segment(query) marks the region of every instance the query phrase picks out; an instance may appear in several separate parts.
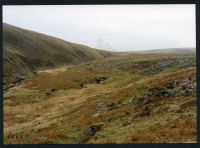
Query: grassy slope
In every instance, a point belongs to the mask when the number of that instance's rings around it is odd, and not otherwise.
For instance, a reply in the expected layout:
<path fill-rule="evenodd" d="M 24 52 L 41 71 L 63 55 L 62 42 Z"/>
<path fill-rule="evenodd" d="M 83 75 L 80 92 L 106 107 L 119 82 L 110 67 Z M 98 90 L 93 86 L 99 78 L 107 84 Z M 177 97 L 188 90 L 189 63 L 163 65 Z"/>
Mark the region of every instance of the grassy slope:
<path fill-rule="evenodd" d="M 4 53 L 3 57 L 4 65 L 4 83 L 8 83 L 16 81 L 19 77 L 23 77 L 32 72 L 30 70 L 35 70 L 34 68 L 46 67 L 50 67 L 67 64 L 74 64 L 88 61 L 98 59 L 104 59 L 104 57 L 108 57 L 112 55 L 112 53 L 100 50 L 95 49 L 82 45 L 72 43 L 53 37 L 27 30 L 12 26 L 4 23 L 3 26 L 3 49 Z"/>
<path fill-rule="evenodd" d="M 98 60 L 74 66 L 68 67 L 64 69 L 40 71 L 38 77 L 25 80 L 20 86 L 12 89 L 5 94 L 4 105 L 4 125 L 5 143 L 76 143 L 81 140 L 81 143 L 151 143 L 196 142 L 196 107 L 195 105 L 196 97 L 195 93 L 188 95 L 177 96 L 175 97 L 153 96 L 152 101 L 145 104 L 136 104 L 130 103 L 130 100 L 140 97 L 154 89 L 163 88 L 175 80 L 184 80 L 196 75 L 195 62 L 195 55 L 188 55 L 162 54 L 160 55 L 149 54 L 145 55 L 127 55 L 109 58 L 105 60 Z M 103 123 L 102 129 L 89 138 L 84 135 L 84 130 L 92 125 Z M 24 138 L 18 139 L 17 138 L 11 139 L 7 137 L 10 132 L 15 135 L 22 134 Z M 165 65 L 164 70 L 156 69 L 158 73 L 149 72 L 160 64 Z M 105 76 L 109 78 L 97 84 L 95 79 L 100 76 Z M 116 105 L 110 110 L 105 110 L 108 106 L 112 106 L 112 102 Z M 143 115 L 137 113 L 144 113 L 148 110 L 150 115 Z M 81 82 L 86 87 L 79 87 Z M 96 113 L 99 108 L 104 111 Z M 169 61 L 173 61 L 171 64 L 166 66 Z M 144 70 L 148 69 L 148 73 Z"/>

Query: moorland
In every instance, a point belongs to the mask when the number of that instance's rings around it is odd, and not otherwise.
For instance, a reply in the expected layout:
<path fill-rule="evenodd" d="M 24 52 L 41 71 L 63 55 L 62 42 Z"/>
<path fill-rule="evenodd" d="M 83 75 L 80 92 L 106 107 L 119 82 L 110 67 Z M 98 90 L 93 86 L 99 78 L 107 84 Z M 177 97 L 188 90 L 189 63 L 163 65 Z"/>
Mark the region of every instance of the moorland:
<path fill-rule="evenodd" d="M 4 76 L 3 80 L 4 92 L 3 109 L 4 143 L 9 144 L 47 144 L 96 143 L 101 144 L 124 143 L 197 143 L 196 106 L 196 54 L 194 48 L 167 49 L 162 49 L 145 52 L 111 52 L 92 48 L 82 45 L 68 42 L 60 39 L 35 32 L 4 24 L 3 27 L 3 72 Z"/>

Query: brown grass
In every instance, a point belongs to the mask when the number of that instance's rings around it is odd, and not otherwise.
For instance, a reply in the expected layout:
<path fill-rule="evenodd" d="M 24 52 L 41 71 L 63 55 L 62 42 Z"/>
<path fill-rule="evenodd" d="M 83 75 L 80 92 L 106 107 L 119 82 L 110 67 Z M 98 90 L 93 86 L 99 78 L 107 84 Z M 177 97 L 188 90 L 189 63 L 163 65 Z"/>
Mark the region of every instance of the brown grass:
<path fill-rule="evenodd" d="M 98 116 L 94 116 L 96 109 L 99 104 L 107 105 L 114 102 L 126 102 L 134 96 L 134 94 L 141 95 L 153 87 L 164 86 L 172 80 L 184 79 L 189 77 L 195 75 L 195 69 L 186 69 L 171 73 L 161 73 L 150 77 L 146 77 L 126 83 L 122 85 L 121 81 L 124 81 L 123 76 L 128 76 L 119 71 L 110 70 L 110 77 L 115 76 L 120 76 L 119 78 L 106 80 L 105 83 L 96 84 L 90 83 L 84 88 L 79 88 L 79 82 L 88 78 L 104 73 L 103 68 L 96 69 L 94 68 L 92 72 L 86 69 L 78 67 L 72 67 L 64 71 L 59 71 L 59 73 L 40 72 L 38 77 L 34 79 L 26 79 L 19 89 L 26 91 L 30 89 L 39 90 L 37 93 L 41 93 L 53 89 L 60 89 L 52 94 L 45 100 L 41 100 L 35 103 L 23 103 L 13 106 L 8 105 L 9 99 L 4 100 L 4 134 L 7 135 L 11 130 L 13 133 L 24 132 L 26 138 L 12 141 L 8 139 L 3 140 L 7 143 L 72 143 L 79 138 L 84 129 L 94 124 L 102 122 L 105 128 L 98 132 L 96 136 L 101 135 L 97 142 L 102 143 L 117 143 L 121 142 L 130 143 L 152 143 L 175 142 L 196 142 L 196 124 L 194 115 L 189 118 L 189 110 L 195 114 L 193 109 L 190 105 L 194 106 L 194 101 L 189 99 L 194 99 L 195 95 L 193 95 L 186 97 L 174 97 L 173 100 L 165 100 L 154 102 L 151 104 L 154 110 L 160 107 L 158 112 L 149 114 L 151 116 L 142 117 L 132 120 L 132 115 L 138 110 L 143 110 L 144 106 L 137 107 L 132 104 L 123 104 L 119 107 L 109 111 L 101 112 Z M 188 117 L 184 119 L 181 119 L 181 115 L 177 113 L 168 113 L 163 111 L 166 104 L 178 106 L 182 104 L 186 103 L 183 107 L 187 107 L 183 112 Z M 167 124 L 164 119 L 160 121 L 166 124 L 156 124 L 153 121 L 159 119 L 156 117 L 166 114 L 169 116 L 177 117 L 177 120 L 169 118 Z M 134 123 L 141 130 L 133 129 L 129 130 L 128 127 L 133 127 Z M 139 125 L 145 125 L 147 121 L 150 121 L 146 128 Z M 92 141 L 93 137 L 87 142 L 92 142 L 96 143 L 96 141 Z M 27 90 L 23 88 L 24 86 Z"/>
<path fill-rule="evenodd" d="M 149 143 L 161 143 L 165 142 L 172 143 L 174 142 L 179 143 L 184 143 L 189 141 L 195 143 L 197 139 L 196 140 L 197 133 L 196 120 L 193 118 L 188 118 L 190 119 L 183 120 L 179 120 L 171 121 L 168 123 L 164 125 L 149 128 L 149 129 L 142 132 L 136 133 L 133 135 L 131 134 L 126 137 L 125 143 L 142 143 L 140 142 Z"/>

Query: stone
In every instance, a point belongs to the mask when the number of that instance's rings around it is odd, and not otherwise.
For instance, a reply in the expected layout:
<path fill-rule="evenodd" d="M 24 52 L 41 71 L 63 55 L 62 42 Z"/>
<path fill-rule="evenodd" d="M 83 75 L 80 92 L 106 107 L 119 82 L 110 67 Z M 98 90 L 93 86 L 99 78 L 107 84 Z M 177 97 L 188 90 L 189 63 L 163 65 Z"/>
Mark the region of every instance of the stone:
<path fill-rule="evenodd" d="M 101 114 L 97 112 L 97 113 L 94 114 L 93 117 L 97 117 Z"/>
<path fill-rule="evenodd" d="M 137 98 L 132 99 L 132 102 L 131 103 L 135 105 L 139 105 L 140 104 L 145 100 L 141 97 Z"/>
<path fill-rule="evenodd" d="M 178 92 L 178 96 L 181 96 L 186 94 L 186 90 L 179 90 Z"/>
<path fill-rule="evenodd" d="M 185 79 L 181 81 L 184 83 L 187 84 L 191 81 L 189 79 Z"/>
<path fill-rule="evenodd" d="M 103 124 L 101 123 L 99 124 L 92 125 L 84 130 L 84 135 L 88 136 L 92 136 L 96 134 L 95 133 L 101 130 L 103 126 Z"/>
<path fill-rule="evenodd" d="M 176 94 L 176 90 L 172 89 L 167 89 L 163 91 L 163 94 L 166 96 L 174 96 Z"/>
<path fill-rule="evenodd" d="M 189 85 L 188 88 L 191 89 L 195 89 L 195 86 L 193 85 Z"/>

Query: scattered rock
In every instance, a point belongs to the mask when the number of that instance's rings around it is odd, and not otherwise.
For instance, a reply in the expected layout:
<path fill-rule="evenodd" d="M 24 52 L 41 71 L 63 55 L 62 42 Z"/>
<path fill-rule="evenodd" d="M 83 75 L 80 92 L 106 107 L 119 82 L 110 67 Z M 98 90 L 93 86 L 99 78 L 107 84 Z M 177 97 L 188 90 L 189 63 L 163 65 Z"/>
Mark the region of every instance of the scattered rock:
<path fill-rule="evenodd" d="M 155 64 L 150 66 L 143 71 L 142 70 L 142 74 L 147 75 L 152 74 L 156 74 L 160 72 L 161 72 L 167 68 L 169 68 L 175 66 L 177 64 L 186 63 L 188 64 L 183 64 L 181 68 L 185 68 L 194 67 L 195 63 L 195 59 L 193 58 L 180 58 L 176 59 L 168 59 L 166 62 L 166 60 L 158 62 L 160 63 L 155 63 Z"/>
<path fill-rule="evenodd" d="M 148 104 L 151 102 L 158 101 L 165 97 L 171 97 L 189 95 L 196 93 L 196 85 L 195 76 L 182 80 L 175 80 L 168 84 L 167 86 L 163 87 L 156 87 L 149 89 L 149 91 L 142 96 L 136 97 L 138 96 L 135 96 L 127 101 L 127 104 L 141 105 Z M 193 80 L 195 81 L 192 81 Z"/>

